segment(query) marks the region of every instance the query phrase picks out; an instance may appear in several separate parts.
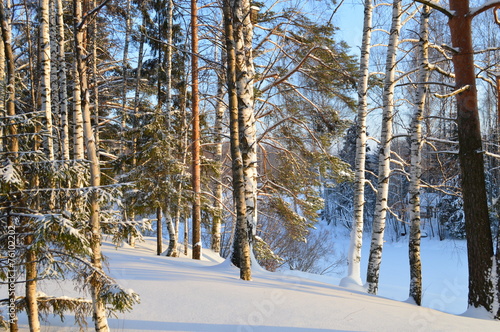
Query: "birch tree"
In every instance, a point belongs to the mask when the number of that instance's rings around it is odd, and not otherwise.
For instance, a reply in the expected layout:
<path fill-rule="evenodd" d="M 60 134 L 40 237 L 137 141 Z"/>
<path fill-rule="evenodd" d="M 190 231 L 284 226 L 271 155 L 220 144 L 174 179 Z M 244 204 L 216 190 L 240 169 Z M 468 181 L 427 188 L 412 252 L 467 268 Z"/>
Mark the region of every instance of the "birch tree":
<path fill-rule="evenodd" d="M 94 313 L 93 317 L 96 331 L 103 332 L 109 331 L 107 316 L 105 305 L 101 296 L 102 284 L 99 274 L 102 270 L 101 236 L 100 215 L 100 209 L 98 193 L 98 188 L 100 187 L 101 175 L 100 166 L 95 138 L 91 123 L 89 92 L 86 70 L 85 55 L 85 43 L 83 29 L 85 26 L 82 15 L 82 0 L 74 0 L 74 31 L 76 67 L 80 85 L 78 89 L 81 93 L 81 101 L 83 132 L 87 152 L 90 164 L 90 184 L 93 189 L 90 199 L 90 238 L 91 262 L 95 270 L 89 278 L 89 284 L 93 305 Z"/>
<path fill-rule="evenodd" d="M 365 180 L 365 171 L 366 151 L 367 133 L 366 122 L 368 102 L 368 91 L 369 69 L 371 42 L 373 6 L 372 0 L 365 0 L 364 7 L 364 13 L 363 34 L 361 47 L 360 68 L 360 76 L 358 79 L 358 99 L 357 128 L 355 171 L 354 210 L 354 220 L 351 232 L 351 236 L 348 260 L 348 274 L 346 278 L 342 280 L 341 284 L 353 282 L 362 286 L 360 267 L 362 242 L 363 234 L 365 195 L 364 196 Z"/>
<path fill-rule="evenodd" d="M 223 6 L 224 28 L 226 41 L 227 63 L 227 79 L 229 102 L 230 126 L 230 137 L 232 164 L 233 186 L 233 199 L 235 203 L 236 211 L 236 227 L 234 240 L 233 251 L 231 259 L 233 263 L 240 268 L 240 278 L 244 280 L 251 280 L 251 274 L 250 248 L 248 236 L 248 226 L 246 216 L 247 212 L 245 198 L 245 180 L 243 170 L 244 166 L 240 146 L 238 95 L 236 84 L 237 78 L 236 40 L 233 30 L 234 11 L 232 11 L 231 0 L 223 0 Z"/>
<path fill-rule="evenodd" d="M 243 168 L 245 183 L 246 219 L 249 234 L 248 234 L 250 242 L 255 234 L 257 223 L 257 143 L 255 119 L 254 106 L 254 78 L 255 72 L 253 62 L 253 25 L 251 21 L 251 2 L 248 0 L 235 0 L 232 4 L 233 12 L 233 19 L 236 62 L 236 85 L 238 100 L 238 112 L 241 150 L 243 161 Z"/>
<path fill-rule="evenodd" d="M 428 23 L 430 11 L 428 6 L 423 6 L 420 16 L 420 22 L 419 41 L 417 49 L 418 54 L 419 68 L 416 84 L 414 112 L 411 128 L 411 162 L 410 185 L 409 193 L 410 197 L 410 229 L 409 250 L 410 272 L 410 297 L 414 300 L 417 305 L 421 305 L 422 295 L 422 272 L 420 254 L 421 225 L 420 220 L 420 196 L 421 186 L 420 181 L 422 170 L 421 159 L 422 137 L 422 124 L 427 93 L 427 83 L 429 76 L 428 51 L 429 42 L 428 37 Z"/>
<path fill-rule="evenodd" d="M 394 0 L 392 12 L 392 20 L 386 58 L 385 75 L 383 95 L 383 108 L 379 158 L 378 184 L 377 187 L 377 197 L 368 265 L 367 274 L 367 289 L 369 293 L 376 294 L 378 289 L 379 276 L 383 245 L 383 240 L 387 210 L 391 155 L 391 144 L 393 127 L 394 94 L 396 66 L 396 58 L 398 47 L 401 24 L 402 4 L 402 0 Z"/>
<path fill-rule="evenodd" d="M 192 169 L 192 181 L 193 197 L 192 220 L 193 224 L 192 239 L 193 243 L 192 256 L 193 259 L 201 259 L 201 208 L 200 157 L 200 138 L 199 107 L 198 72 L 198 9 L 196 0 L 191 0 L 191 47 L 192 93 Z"/>

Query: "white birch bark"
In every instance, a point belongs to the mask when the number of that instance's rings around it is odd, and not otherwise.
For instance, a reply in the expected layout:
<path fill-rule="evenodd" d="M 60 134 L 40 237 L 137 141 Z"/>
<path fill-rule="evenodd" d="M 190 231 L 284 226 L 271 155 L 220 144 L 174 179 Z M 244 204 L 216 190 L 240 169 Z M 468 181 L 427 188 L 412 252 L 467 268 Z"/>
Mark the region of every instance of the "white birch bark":
<path fill-rule="evenodd" d="M 5 84 L 6 86 L 5 77 L 5 61 L 4 44 L 2 40 L 0 38 L 0 117 L 4 117 L 6 116 L 4 99 L 5 101 Z M 0 139 L 0 152 L 4 152 L 5 148 L 3 143 L 4 139 Z M 0 126 L 0 137 L 4 137 L 4 126 Z"/>
<path fill-rule="evenodd" d="M 70 158 L 69 128 L 68 109 L 68 103 L 66 69 L 65 46 L 64 12 L 62 0 L 55 0 L 56 13 L 57 43 L 57 74 L 58 94 L 59 106 L 58 104 L 61 126 L 61 142 L 60 142 L 62 158 L 64 160 L 69 160 Z"/>
<path fill-rule="evenodd" d="M 130 39 L 131 29 L 131 17 L 130 13 L 131 9 L 131 0 L 127 0 L 126 5 L 126 9 L 125 13 L 126 19 L 125 36 L 123 52 L 122 63 L 122 75 L 123 79 L 122 98 L 121 131 L 120 135 L 121 149 L 121 153 L 125 154 L 126 149 L 125 136 L 127 116 L 127 112 L 126 108 L 127 104 L 127 83 L 128 77 L 127 73 L 128 61 L 128 56 Z"/>
<path fill-rule="evenodd" d="M 74 150 L 74 159 L 79 160 L 84 160 L 84 148 L 82 104 L 81 79 L 77 61 L 73 61 L 73 128 Z M 79 24 L 82 15 L 81 0 L 73 0 L 75 8 L 75 25 Z M 80 28 L 75 31 L 75 44 L 78 44 L 78 40 L 83 40 L 83 33 Z"/>
<path fill-rule="evenodd" d="M 381 135 L 379 158 L 377 195 L 370 250 L 367 273 L 367 289 L 369 293 L 377 294 L 380 268 L 382 256 L 383 240 L 387 210 L 390 169 L 391 146 L 393 119 L 396 59 L 401 23 L 402 0 L 393 0 L 392 20 L 389 40 L 387 52 L 383 101 L 383 109 Z"/>
<path fill-rule="evenodd" d="M 219 73 L 217 93 L 217 99 L 215 108 L 216 112 L 215 127 L 215 159 L 218 175 L 216 179 L 214 194 L 215 197 L 214 202 L 214 214 L 212 227 L 211 248 L 213 251 L 219 253 L 221 244 L 221 228 L 223 208 L 222 203 L 223 186 L 222 185 L 222 169 L 223 151 L 222 146 L 223 136 L 223 118 L 225 107 L 223 100 L 224 96 L 223 82 L 225 77 L 224 73 Z"/>
<path fill-rule="evenodd" d="M 54 160 L 54 137 L 51 100 L 52 99 L 51 94 L 52 94 L 51 87 L 51 59 L 50 36 L 49 27 L 50 23 L 49 8 L 49 0 L 40 0 L 40 38 L 41 60 L 42 67 L 41 88 L 41 111 L 45 114 L 46 122 L 46 131 L 47 133 L 45 142 L 49 160 Z"/>
<path fill-rule="evenodd" d="M 88 158 L 90 162 L 90 186 L 94 189 L 90 197 L 90 215 L 91 237 L 90 241 L 91 257 L 92 266 L 96 270 L 90 278 L 89 286 L 93 305 L 93 317 L 96 331 L 101 332 L 108 332 L 109 330 L 105 305 L 100 295 L 102 285 L 97 274 L 102 270 L 101 236 L 100 219 L 100 207 L 98 197 L 97 189 L 100 185 L 100 167 L 95 137 L 92 127 L 91 120 L 88 81 L 86 72 L 85 55 L 85 44 L 83 31 L 80 25 L 82 21 L 82 4 L 81 0 L 74 0 L 75 38 L 75 54 L 77 65 L 76 65 L 80 80 L 81 99 L 83 126 L 83 131 Z"/>
<path fill-rule="evenodd" d="M 410 188 L 409 187 L 410 201 L 410 223 L 409 255 L 410 269 L 410 297 L 414 300 L 416 304 L 421 305 L 422 293 L 422 277 L 420 253 L 420 241 L 421 237 L 420 224 L 420 199 L 421 157 L 422 135 L 422 124 L 426 98 L 427 82 L 429 77 L 428 60 L 428 20 L 430 11 L 428 6 L 424 6 L 421 14 L 420 23 L 420 38 L 418 46 L 418 56 L 420 60 L 419 71 L 415 96 L 415 111 L 411 129 L 411 153 Z"/>
<path fill-rule="evenodd" d="M 165 53 L 166 61 L 166 79 L 167 77 L 166 86 L 166 96 L 167 118 L 167 129 L 170 130 L 171 124 L 171 110 L 173 102 L 172 97 L 172 55 L 173 33 L 173 9 L 174 5 L 173 0 L 168 0 L 167 7 L 167 36 L 166 55 Z"/>
<path fill-rule="evenodd" d="M 254 109 L 254 78 L 255 72 L 253 62 L 253 25 L 250 18 L 250 10 L 251 4 L 249 0 L 233 0 L 232 6 L 235 14 L 233 18 L 236 59 L 236 86 L 238 101 L 238 106 L 239 128 L 241 140 L 241 150 L 243 161 L 243 167 L 245 186 L 245 190 L 246 212 L 245 217 L 248 227 L 249 239 L 251 244 L 256 231 L 257 221 L 257 150 L 256 129 Z"/>
<path fill-rule="evenodd" d="M 365 0 L 364 9 L 364 20 L 360 62 L 360 76 L 358 84 L 358 101 L 357 124 L 356 156 L 355 163 L 355 180 L 354 203 L 354 220 L 350 238 L 350 247 L 348 257 L 348 275 L 341 281 L 341 285 L 356 284 L 362 286 L 360 267 L 362 242 L 363 236 L 364 212 L 365 197 L 364 193 L 365 181 L 365 169 L 366 153 L 367 131 L 366 124 L 368 96 L 369 63 L 371 46 L 372 24 L 373 7 L 372 0 Z"/>

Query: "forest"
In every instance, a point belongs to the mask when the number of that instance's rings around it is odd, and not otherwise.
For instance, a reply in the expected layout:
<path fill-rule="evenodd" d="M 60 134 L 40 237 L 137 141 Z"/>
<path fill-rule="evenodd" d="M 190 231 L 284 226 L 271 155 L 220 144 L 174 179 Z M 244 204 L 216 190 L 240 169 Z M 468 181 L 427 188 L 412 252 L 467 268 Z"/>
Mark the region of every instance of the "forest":
<path fill-rule="evenodd" d="M 500 319 L 500 1 L 477 0 L 353 0 L 363 7 L 361 26 L 342 26 L 345 30 L 360 31 L 360 42 L 349 46 L 336 22 L 349 4 L 343 0 L 291 1 L 207 0 L 1 0 L 0 5 L 0 287 L 0 322 L 11 331 L 18 331 L 17 313 L 27 312 L 30 332 L 42 330 L 41 317 L 72 314 L 80 325 L 91 319 L 96 331 L 109 331 L 109 312 L 127 312 L 140 301 L 140 295 L 122 286 L 107 273 L 101 246 L 104 239 L 133 247 L 146 236 L 156 236 L 158 256 L 178 257 L 189 253 L 198 261 L 206 247 L 238 267 L 240 279 L 251 282 L 254 264 L 273 272 L 283 269 L 317 272 L 319 263 L 328 255 L 328 233 L 317 231 L 318 225 L 350 234 L 350 246 L 346 259 L 348 270 L 340 285 L 358 285 L 370 294 L 377 294 L 384 242 L 400 241 L 408 246 L 410 297 L 417 306 L 422 302 L 422 264 L 420 248 L 422 238 L 467 240 L 468 278 L 468 307 L 483 309 L 495 319 Z M 81 296 L 74 298 L 38 293 L 38 284 L 48 280 L 73 280 Z M 361 275 L 361 246 L 370 247 L 366 277 Z"/>

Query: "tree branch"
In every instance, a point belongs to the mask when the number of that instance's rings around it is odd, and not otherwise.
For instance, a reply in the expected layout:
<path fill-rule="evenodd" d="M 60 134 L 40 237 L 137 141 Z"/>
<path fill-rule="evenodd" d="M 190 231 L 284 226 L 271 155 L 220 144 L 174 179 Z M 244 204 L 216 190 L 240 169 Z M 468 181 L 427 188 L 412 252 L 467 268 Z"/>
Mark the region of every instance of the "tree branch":
<path fill-rule="evenodd" d="M 444 14 L 449 18 L 451 18 L 454 16 L 450 11 L 445 8 L 441 6 L 436 2 L 431 0 L 416 0 L 414 1 L 428 6 Z"/>

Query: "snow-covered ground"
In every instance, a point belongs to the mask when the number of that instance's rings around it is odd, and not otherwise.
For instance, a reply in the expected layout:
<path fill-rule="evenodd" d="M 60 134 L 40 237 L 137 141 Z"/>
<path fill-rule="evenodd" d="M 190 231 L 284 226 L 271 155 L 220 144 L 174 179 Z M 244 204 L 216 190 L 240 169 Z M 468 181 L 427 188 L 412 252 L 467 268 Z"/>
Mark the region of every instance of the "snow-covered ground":
<path fill-rule="evenodd" d="M 422 245 L 422 256 L 424 267 L 424 305 L 453 313 L 447 313 L 405 303 L 408 291 L 408 265 L 405 244 L 386 244 L 380 280 L 380 296 L 373 296 L 337 286 L 339 277 L 319 276 L 287 271 L 272 273 L 257 268 L 253 273 L 253 281 L 240 281 L 238 270 L 205 248 L 202 262 L 184 258 L 170 258 L 155 256 L 155 239 L 146 237 L 146 242 L 138 243 L 135 250 L 126 246 L 117 249 L 109 243 L 103 243 L 103 249 L 109 260 L 110 273 L 125 287 L 134 289 L 141 297 L 141 303 L 135 306 L 132 312 L 120 314 L 109 320 L 112 331 L 284 331 L 493 331 L 500 331 L 500 321 L 459 316 L 466 308 L 466 272 L 465 247 L 463 242 L 424 241 Z M 71 315 L 62 323 L 56 316 L 44 323 L 42 331 L 78 331 Z M 42 290 L 49 294 L 73 295 L 72 284 L 67 281 L 57 284 L 45 285 Z M 22 331 L 27 331 L 26 317 L 21 315 Z M 339 252 L 345 243 L 340 239 L 335 246 Z M 469 316 L 480 317 L 480 313 L 468 312 Z M 92 331 L 92 321 L 88 329 Z"/>

